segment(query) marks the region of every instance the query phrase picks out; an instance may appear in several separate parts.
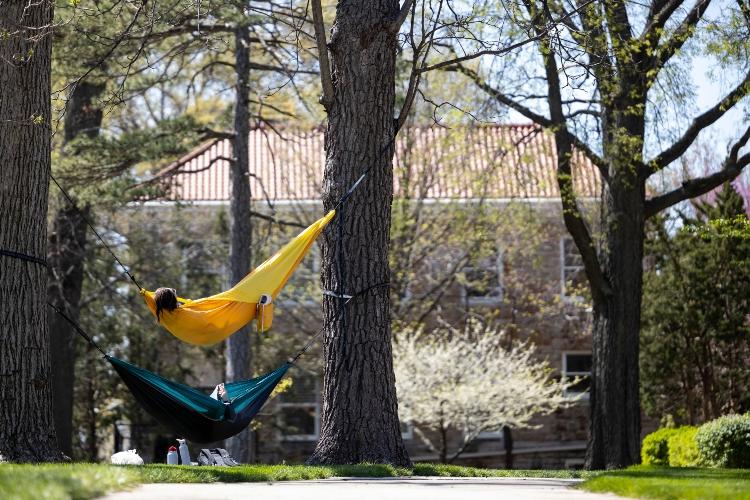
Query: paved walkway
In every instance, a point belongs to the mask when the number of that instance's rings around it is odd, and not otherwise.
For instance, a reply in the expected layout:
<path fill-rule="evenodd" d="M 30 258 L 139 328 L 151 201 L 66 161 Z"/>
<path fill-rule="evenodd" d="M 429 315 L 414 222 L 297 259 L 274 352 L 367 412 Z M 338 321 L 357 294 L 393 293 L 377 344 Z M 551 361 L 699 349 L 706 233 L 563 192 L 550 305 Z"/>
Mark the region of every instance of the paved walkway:
<path fill-rule="evenodd" d="M 289 481 L 262 483 L 165 484 L 145 484 L 131 491 L 111 494 L 104 500 L 194 500 L 237 499 L 243 498 L 265 500 L 460 500 L 497 500 L 501 499 L 518 500 L 614 500 L 616 496 L 587 493 L 572 488 L 578 480 L 503 478 L 440 478 L 411 477 L 374 479 L 347 478 L 309 481 Z"/>

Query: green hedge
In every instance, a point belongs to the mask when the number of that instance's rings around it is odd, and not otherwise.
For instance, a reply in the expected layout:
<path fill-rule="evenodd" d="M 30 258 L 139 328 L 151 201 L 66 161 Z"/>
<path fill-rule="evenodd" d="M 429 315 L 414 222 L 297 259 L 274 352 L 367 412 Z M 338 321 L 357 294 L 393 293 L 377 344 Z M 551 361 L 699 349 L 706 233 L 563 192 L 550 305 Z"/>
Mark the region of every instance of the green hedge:
<path fill-rule="evenodd" d="M 678 431 L 674 428 L 661 428 L 654 432 L 649 434 L 644 438 L 641 451 L 641 457 L 643 465 L 657 465 L 664 466 L 669 465 L 669 449 L 668 444 L 669 438 Z"/>
<path fill-rule="evenodd" d="M 702 464 L 715 467 L 744 468 L 750 467 L 750 414 L 743 415 L 730 415 L 718 418 L 701 426 L 695 437 Z"/>
<path fill-rule="evenodd" d="M 691 467 L 698 466 L 701 462 L 695 437 L 699 428 L 692 426 L 684 426 L 674 430 L 676 431 L 668 437 L 668 462 L 671 467 Z"/>

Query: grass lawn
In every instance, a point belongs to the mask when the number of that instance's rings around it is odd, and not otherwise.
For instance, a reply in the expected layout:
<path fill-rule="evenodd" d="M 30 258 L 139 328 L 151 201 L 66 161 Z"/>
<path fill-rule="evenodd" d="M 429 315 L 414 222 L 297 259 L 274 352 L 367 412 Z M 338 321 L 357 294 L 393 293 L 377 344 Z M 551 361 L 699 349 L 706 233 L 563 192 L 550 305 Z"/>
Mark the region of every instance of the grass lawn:
<path fill-rule="evenodd" d="M 584 482 L 580 487 L 585 490 L 595 492 L 609 492 L 626 497 L 650 499 L 683 499 L 687 500 L 710 499 L 741 499 L 750 500 L 750 469 L 669 468 L 664 467 L 635 466 L 623 470 L 600 473 Z"/>
<path fill-rule="evenodd" d="M 125 489 L 141 483 L 192 483 L 273 481 L 319 479 L 334 477 L 389 477 L 414 475 L 423 476 L 466 477 L 542 477 L 573 478 L 590 477 L 591 473 L 578 471 L 510 470 L 483 469 L 448 465 L 416 464 L 412 470 L 383 465 L 321 466 L 289 465 L 252 465 L 229 468 L 223 467 L 190 467 L 159 465 L 148 465 L 140 467 L 77 463 L 73 464 L 50 464 L 32 465 L 0 464 L 0 499 L 34 500 L 39 499 L 85 499 L 97 497 L 107 492 Z"/>
<path fill-rule="evenodd" d="M 0 500 L 69 499 L 90 499 L 108 492 L 130 488 L 142 483 L 198 483 L 271 481 L 321 479 L 335 477 L 370 477 L 423 476 L 462 477 L 523 477 L 578 478 L 587 480 L 579 486 L 585 490 L 595 492 L 609 492 L 632 498 L 667 499 L 750 499 L 750 470 L 687 468 L 665 468 L 638 466 L 619 471 L 597 472 L 558 470 L 516 470 L 484 469 L 449 465 L 417 464 L 411 469 L 396 468 L 388 465 L 316 466 L 294 465 L 250 465 L 231 468 L 217 467 L 190 467 L 159 465 L 148 465 L 140 467 L 77 463 L 32 465 L 0 464 Z"/>

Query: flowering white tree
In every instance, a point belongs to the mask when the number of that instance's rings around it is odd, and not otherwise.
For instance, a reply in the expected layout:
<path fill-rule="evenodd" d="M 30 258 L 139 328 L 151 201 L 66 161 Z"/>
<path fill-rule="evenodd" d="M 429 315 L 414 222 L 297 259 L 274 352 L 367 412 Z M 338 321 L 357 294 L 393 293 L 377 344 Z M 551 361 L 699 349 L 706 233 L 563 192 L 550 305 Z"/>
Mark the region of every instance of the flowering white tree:
<path fill-rule="evenodd" d="M 534 346 L 528 343 L 516 343 L 510 347 L 504 346 L 504 332 L 486 326 L 477 320 L 469 320 L 463 330 L 447 326 L 445 333 L 425 335 L 423 327 L 401 333 L 394 344 L 394 366 L 401 419 L 415 424 L 415 432 L 431 451 L 438 454 L 443 463 L 454 461 L 482 432 L 499 430 L 503 425 L 516 429 L 533 427 L 530 422 L 535 415 L 546 415 L 575 401 L 564 395 L 564 390 L 577 380 L 556 380 L 548 363 L 533 360 Z M 462 440 L 448 458 L 448 436 L 450 431 L 461 431 Z M 428 434 L 439 435 L 440 442 L 437 447 Z"/>

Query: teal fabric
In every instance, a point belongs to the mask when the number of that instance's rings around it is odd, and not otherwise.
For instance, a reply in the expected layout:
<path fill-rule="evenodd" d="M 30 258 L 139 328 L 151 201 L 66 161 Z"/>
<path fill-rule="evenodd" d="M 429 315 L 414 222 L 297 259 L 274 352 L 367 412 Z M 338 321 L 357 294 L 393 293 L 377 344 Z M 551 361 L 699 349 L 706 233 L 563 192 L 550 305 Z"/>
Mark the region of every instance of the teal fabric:
<path fill-rule="evenodd" d="M 225 413 L 224 403 L 213 398 L 201 391 L 186 385 L 169 380 L 154 373 L 122 360 L 110 356 L 108 358 L 111 363 L 118 365 L 167 395 L 178 401 L 183 405 L 204 416 L 212 420 L 223 420 Z"/>
<path fill-rule="evenodd" d="M 233 382 L 225 383 L 225 388 L 229 399 L 234 409 L 237 413 L 241 413 L 244 409 L 253 403 L 256 395 L 263 394 L 272 389 L 279 381 L 288 369 L 290 365 L 286 364 L 273 371 L 253 379 Z"/>
<path fill-rule="evenodd" d="M 110 356 L 108 358 L 110 362 L 121 367 L 177 401 L 184 406 L 212 420 L 219 421 L 225 419 L 225 407 L 224 403 L 213 398 L 201 391 L 186 385 L 172 381 L 154 373 L 122 360 Z M 256 397 L 266 393 L 274 387 L 290 366 L 286 364 L 271 372 L 255 378 L 247 380 L 225 383 L 228 398 L 235 412 L 240 413 L 246 408 L 255 402 Z"/>

